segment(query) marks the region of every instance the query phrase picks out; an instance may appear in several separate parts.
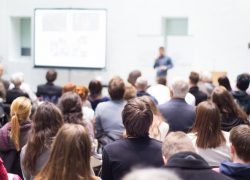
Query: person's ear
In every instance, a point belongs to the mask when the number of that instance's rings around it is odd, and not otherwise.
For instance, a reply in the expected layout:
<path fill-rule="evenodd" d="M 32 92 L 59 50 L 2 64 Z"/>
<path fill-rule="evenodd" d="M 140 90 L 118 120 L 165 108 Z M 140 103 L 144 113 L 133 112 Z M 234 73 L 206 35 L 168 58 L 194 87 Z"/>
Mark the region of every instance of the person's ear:
<path fill-rule="evenodd" d="M 170 97 L 173 98 L 173 92 L 170 88 Z"/>
<path fill-rule="evenodd" d="M 235 148 L 231 143 L 230 148 L 230 152 L 231 160 L 235 155 Z"/>
<path fill-rule="evenodd" d="M 164 156 L 162 156 L 164 164 L 165 166 L 167 163 L 167 158 Z"/>

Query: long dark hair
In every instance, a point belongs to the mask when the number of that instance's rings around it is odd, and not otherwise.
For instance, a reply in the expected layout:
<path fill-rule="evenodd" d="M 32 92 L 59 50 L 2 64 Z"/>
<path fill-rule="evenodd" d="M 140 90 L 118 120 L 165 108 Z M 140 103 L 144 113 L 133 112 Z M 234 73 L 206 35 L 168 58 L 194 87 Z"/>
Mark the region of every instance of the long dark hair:
<path fill-rule="evenodd" d="M 224 86 L 229 92 L 232 91 L 231 85 L 229 80 L 227 76 L 222 76 L 218 78 L 218 82 L 220 86 Z"/>
<path fill-rule="evenodd" d="M 59 108 L 62 112 L 64 120 L 67 123 L 73 123 L 85 125 L 84 121 L 83 120 L 82 106 L 82 102 L 80 97 L 77 93 L 73 92 L 65 92 L 59 100 L 58 105 Z"/>
<path fill-rule="evenodd" d="M 33 175 L 37 172 L 35 172 L 36 162 L 38 158 L 45 150 L 50 148 L 52 141 L 60 127 L 63 125 L 63 120 L 62 115 L 59 109 L 53 104 L 49 102 L 43 102 L 37 109 L 34 115 L 32 129 L 28 139 L 27 145 L 24 157 L 23 164 L 24 169 L 31 174 Z"/>
<path fill-rule="evenodd" d="M 197 110 L 196 117 L 192 130 L 192 132 L 196 134 L 197 138 L 196 143 L 197 147 L 205 149 L 208 148 L 215 148 L 225 143 L 225 139 L 223 134 L 221 130 L 221 124 L 220 113 L 218 108 L 213 102 L 209 101 L 203 101 L 205 102 L 201 102 L 197 107 Z"/>
<path fill-rule="evenodd" d="M 218 86 L 213 90 L 212 97 L 212 101 L 217 105 L 219 109 L 221 114 L 225 116 L 229 116 L 229 115 L 241 118 L 246 124 L 247 122 L 247 114 L 243 111 L 240 108 L 236 103 L 233 98 L 231 94 L 222 86 Z"/>
<path fill-rule="evenodd" d="M 93 179 L 91 176 L 90 162 L 91 152 L 91 142 L 89 138 L 87 130 L 81 125 L 75 124 L 64 124 L 58 133 L 53 144 L 52 151 L 49 159 L 47 163 L 44 167 L 35 178 L 35 180 L 89 180 Z"/>

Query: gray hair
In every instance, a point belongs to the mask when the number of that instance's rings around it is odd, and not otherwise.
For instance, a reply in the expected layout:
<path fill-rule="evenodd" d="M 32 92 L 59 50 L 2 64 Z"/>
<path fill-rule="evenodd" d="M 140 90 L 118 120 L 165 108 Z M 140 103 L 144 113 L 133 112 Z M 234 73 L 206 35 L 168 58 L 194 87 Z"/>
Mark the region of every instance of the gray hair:
<path fill-rule="evenodd" d="M 185 98 L 186 94 L 187 94 L 189 89 L 189 85 L 187 81 L 181 80 L 176 80 L 172 82 L 170 88 L 171 92 L 172 90 L 173 96 L 173 97 L 178 98 Z"/>
<path fill-rule="evenodd" d="M 138 169 L 133 171 L 125 176 L 122 180 L 151 180 L 155 179 L 160 180 L 181 180 L 174 172 L 164 169 L 159 169 L 152 168 L 148 169 Z"/>
<path fill-rule="evenodd" d="M 24 79 L 24 74 L 22 72 L 19 72 L 12 74 L 11 78 L 11 82 L 13 83 L 15 87 L 18 86 L 19 86 L 23 83 Z"/>
<path fill-rule="evenodd" d="M 146 90 L 148 86 L 148 82 L 146 78 L 147 77 L 141 76 L 139 77 L 138 77 L 135 84 L 138 89 L 142 90 Z"/>
<path fill-rule="evenodd" d="M 182 152 L 188 151 L 195 152 L 195 149 L 190 138 L 185 133 L 180 131 L 175 131 L 177 132 L 172 132 L 167 135 L 162 145 L 162 150 L 163 156 L 167 159 L 173 155 L 177 153 Z"/>

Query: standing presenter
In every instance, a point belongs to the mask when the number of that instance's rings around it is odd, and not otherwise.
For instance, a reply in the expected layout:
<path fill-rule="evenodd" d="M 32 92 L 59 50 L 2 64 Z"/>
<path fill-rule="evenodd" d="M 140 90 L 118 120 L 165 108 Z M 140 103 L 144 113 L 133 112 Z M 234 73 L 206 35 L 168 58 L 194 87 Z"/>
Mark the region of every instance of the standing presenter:
<path fill-rule="evenodd" d="M 156 74 L 157 78 L 161 77 L 165 77 L 165 79 L 167 75 L 167 71 L 173 67 L 173 64 L 171 58 L 165 55 L 165 52 L 164 47 L 160 47 L 159 50 L 159 56 L 155 61 L 154 65 L 154 69 L 156 69 Z"/>

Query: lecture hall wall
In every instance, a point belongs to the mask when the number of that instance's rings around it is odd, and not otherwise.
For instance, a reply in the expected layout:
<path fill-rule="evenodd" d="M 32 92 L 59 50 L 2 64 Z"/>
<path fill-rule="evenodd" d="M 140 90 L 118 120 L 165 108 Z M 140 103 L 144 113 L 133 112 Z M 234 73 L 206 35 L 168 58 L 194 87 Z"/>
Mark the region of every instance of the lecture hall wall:
<path fill-rule="evenodd" d="M 152 68 L 153 62 L 157 55 L 159 46 L 165 45 L 163 30 L 163 19 L 169 17 L 187 17 L 189 22 L 188 29 L 188 37 L 180 37 L 173 40 L 178 43 L 172 46 L 172 51 L 168 53 L 173 57 L 175 68 L 170 72 L 168 77 L 171 82 L 172 77 L 181 76 L 187 76 L 190 70 L 223 71 L 227 71 L 232 82 L 237 74 L 250 71 L 250 49 L 248 49 L 248 43 L 250 43 L 250 0 L 188 0 L 59 0 L 0 0 L 0 59 L 6 68 L 5 78 L 9 78 L 12 73 L 19 71 L 24 72 L 26 81 L 30 82 L 35 92 L 37 84 L 45 82 L 44 75 L 47 69 L 37 68 L 33 68 L 33 61 L 32 57 L 22 57 L 14 55 L 17 47 L 16 40 L 13 31 L 16 31 L 11 23 L 11 17 L 33 17 L 33 12 L 34 8 L 104 8 L 108 10 L 107 57 L 107 65 L 105 69 L 101 70 L 71 69 L 58 69 L 59 75 L 58 79 L 56 83 L 62 85 L 69 81 L 86 85 L 91 79 L 99 76 L 103 77 L 103 82 L 108 82 L 108 79 L 114 75 L 118 74 L 126 79 L 128 72 L 134 69 L 141 69 L 144 74 L 152 84 L 156 75 Z M 174 50 L 176 49 L 180 48 L 180 52 Z"/>

